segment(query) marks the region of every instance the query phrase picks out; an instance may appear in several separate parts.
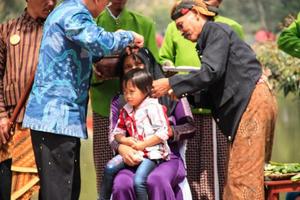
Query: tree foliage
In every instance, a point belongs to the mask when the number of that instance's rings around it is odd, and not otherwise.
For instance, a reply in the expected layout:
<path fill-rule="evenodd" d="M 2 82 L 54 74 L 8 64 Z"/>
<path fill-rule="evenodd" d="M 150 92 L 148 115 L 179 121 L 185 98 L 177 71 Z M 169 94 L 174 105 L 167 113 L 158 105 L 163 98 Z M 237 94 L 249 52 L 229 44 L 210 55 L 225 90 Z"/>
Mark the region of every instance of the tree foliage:
<path fill-rule="evenodd" d="M 274 32 L 278 32 L 279 30 L 278 25 L 289 13 L 294 15 L 300 11 L 300 5 L 299 0 L 224 0 L 221 6 L 220 11 L 222 15 L 232 18 L 242 24 L 246 33 L 251 34 L 262 27 Z M 128 0 L 128 6 L 129 8 L 152 18 L 156 23 L 157 29 L 159 32 L 163 32 L 170 21 L 170 9 L 176 0 Z M 21 12 L 22 12 L 25 6 L 25 0 L 0 0 L 0 23 L 8 19 L 17 16 Z"/>
<path fill-rule="evenodd" d="M 281 30 L 278 27 L 278 23 L 282 21 L 284 17 L 290 14 L 296 15 L 300 10 L 300 5 L 299 0 L 225 0 L 221 5 L 220 9 L 220 13 L 225 16 L 229 17 L 237 21 L 242 24 L 245 29 L 245 33 L 251 34 L 261 28 L 265 28 L 273 32 L 277 32 Z M 168 22 L 170 22 L 170 16 L 169 18 L 170 9 L 175 1 L 175 0 L 128 0 L 128 6 L 132 9 L 144 14 L 154 19 L 157 23 L 157 29 L 162 32 L 163 32 Z"/>
<path fill-rule="evenodd" d="M 1 0 L 0 3 L 0 22 L 2 22 L 12 18 L 16 16 L 20 13 L 22 12 L 25 7 L 25 3 L 26 4 L 25 0 Z"/>
<path fill-rule="evenodd" d="M 253 46 L 256 53 L 257 57 L 263 66 L 265 70 L 265 72 L 269 70 L 269 78 L 272 84 L 277 90 L 282 91 L 286 97 L 289 93 L 295 94 L 299 99 L 300 97 L 300 59 L 291 56 L 278 49 L 277 43 L 273 42 L 267 42 L 265 43 L 259 43 Z"/>
<path fill-rule="evenodd" d="M 277 32 L 281 30 L 278 27 L 278 23 L 282 21 L 288 14 L 296 15 L 300 10 L 300 5 L 299 0 L 227 0 L 222 2 L 221 9 L 221 13 L 234 19 L 235 19 L 243 25 L 245 26 L 246 32 L 250 33 L 255 31 L 260 28 L 265 28 L 270 31 Z"/>
<path fill-rule="evenodd" d="M 168 23 L 171 21 L 170 16 L 170 11 L 171 7 L 175 1 L 176 0 L 145 0 L 141 1 L 143 2 L 142 4 L 140 0 L 128 0 L 128 8 L 143 14 L 153 19 L 156 24 L 157 31 L 163 33 Z"/>

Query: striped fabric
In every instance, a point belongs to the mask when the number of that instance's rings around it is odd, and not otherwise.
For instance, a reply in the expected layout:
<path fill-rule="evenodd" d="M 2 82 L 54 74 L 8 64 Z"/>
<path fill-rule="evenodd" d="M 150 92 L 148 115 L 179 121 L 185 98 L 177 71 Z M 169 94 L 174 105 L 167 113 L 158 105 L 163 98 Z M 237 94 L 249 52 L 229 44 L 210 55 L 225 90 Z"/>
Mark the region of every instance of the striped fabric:
<path fill-rule="evenodd" d="M 6 116 L 12 113 L 12 109 L 16 105 L 18 100 L 25 88 L 30 76 L 34 71 L 37 65 L 40 42 L 42 35 L 42 31 L 43 25 L 42 21 L 36 21 L 28 15 L 26 11 L 18 18 L 11 20 L 6 23 L 0 25 L 0 76 L 4 78 L 0 78 L 0 117 Z M 18 122 L 21 122 L 23 117 L 23 112 L 19 115 Z"/>
<path fill-rule="evenodd" d="M 32 73 L 34 73 L 37 63 L 40 44 L 42 35 L 43 23 L 40 19 L 34 21 L 25 10 L 21 16 L 0 25 L 0 119 L 4 117 L 10 117 L 20 97 L 24 91 L 27 83 Z M 10 142 L 10 146 L 5 145 L 0 148 L 0 162 L 12 157 L 13 161 L 12 166 L 13 175 L 12 190 L 13 199 L 19 198 L 26 199 L 30 199 L 32 192 L 38 188 L 38 180 L 33 152 L 32 150 L 30 134 L 29 130 L 20 129 L 19 123 L 15 131 L 13 138 Z M 22 122 L 24 112 L 24 108 L 18 117 L 17 121 Z"/>

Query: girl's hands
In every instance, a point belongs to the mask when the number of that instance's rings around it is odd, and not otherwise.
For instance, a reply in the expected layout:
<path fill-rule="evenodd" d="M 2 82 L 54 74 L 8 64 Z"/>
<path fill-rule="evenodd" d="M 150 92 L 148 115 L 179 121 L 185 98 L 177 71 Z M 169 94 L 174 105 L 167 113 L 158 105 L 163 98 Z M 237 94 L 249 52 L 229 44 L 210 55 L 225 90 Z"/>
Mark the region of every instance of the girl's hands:
<path fill-rule="evenodd" d="M 127 165 L 131 166 L 135 166 L 139 164 L 142 160 L 138 157 L 136 156 L 138 153 L 138 151 L 137 151 L 131 147 L 126 145 L 120 144 L 118 148 L 118 151 L 121 156 L 122 156 L 123 160 Z"/>
<path fill-rule="evenodd" d="M 138 140 L 135 144 L 131 145 L 132 148 L 138 151 L 143 151 L 146 147 L 146 146 L 145 142 L 139 141 Z"/>
<path fill-rule="evenodd" d="M 131 146 L 135 144 L 136 142 L 136 140 L 132 137 L 127 137 L 123 138 L 121 143 L 127 145 L 127 146 Z"/>

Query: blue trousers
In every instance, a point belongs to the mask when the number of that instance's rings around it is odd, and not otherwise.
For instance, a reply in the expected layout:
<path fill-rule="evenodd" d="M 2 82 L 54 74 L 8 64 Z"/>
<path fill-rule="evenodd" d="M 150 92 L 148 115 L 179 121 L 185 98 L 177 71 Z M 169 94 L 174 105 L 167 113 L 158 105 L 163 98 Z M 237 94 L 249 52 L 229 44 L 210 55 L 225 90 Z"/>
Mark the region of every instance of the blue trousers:
<path fill-rule="evenodd" d="M 105 167 L 103 176 L 102 183 L 100 190 L 100 200 L 110 200 L 114 178 L 120 170 L 125 168 L 127 167 L 123 161 L 122 157 L 119 155 L 117 155 L 109 161 Z M 133 182 L 137 200 L 146 200 L 148 199 L 147 188 L 147 180 L 148 176 L 151 172 L 156 166 L 159 162 L 156 160 L 144 159 L 137 167 Z"/>

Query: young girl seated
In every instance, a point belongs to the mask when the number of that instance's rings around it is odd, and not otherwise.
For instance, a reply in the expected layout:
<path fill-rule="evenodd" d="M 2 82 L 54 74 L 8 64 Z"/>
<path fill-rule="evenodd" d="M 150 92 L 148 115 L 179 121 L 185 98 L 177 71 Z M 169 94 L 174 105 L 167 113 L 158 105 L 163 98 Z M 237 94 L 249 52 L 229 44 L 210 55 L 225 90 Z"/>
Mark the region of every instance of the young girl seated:
<path fill-rule="evenodd" d="M 158 99 L 151 98 L 150 95 L 153 80 L 151 75 L 144 69 L 137 68 L 131 70 L 125 74 L 122 81 L 124 97 L 126 102 L 125 106 L 121 109 L 118 122 L 113 132 L 114 137 L 117 142 L 131 147 L 136 150 L 136 157 L 142 161 L 137 167 L 134 179 L 134 187 L 137 200 L 144 199 L 147 197 L 147 187 L 146 183 L 149 173 L 154 169 L 157 164 L 169 159 L 170 149 L 167 143 L 168 138 L 172 135 L 172 131 L 170 127 L 165 107 L 158 103 Z M 109 161 L 105 169 L 100 194 L 100 199 L 103 200 L 110 199 L 114 176 L 122 169 L 126 168 L 126 164 L 117 156 Z"/>
<path fill-rule="evenodd" d="M 195 128 L 194 123 L 190 108 L 186 98 L 182 98 L 177 101 L 171 100 L 167 95 L 158 99 L 161 104 L 167 107 L 167 113 L 171 127 L 173 131 L 173 137 L 168 140 L 171 152 L 169 156 L 170 160 L 167 160 L 157 165 L 149 175 L 147 179 L 147 188 L 148 196 L 143 197 L 151 200 L 163 200 L 167 199 L 172 200 L 192 200 L 191 193 L 186 177 L 185 160 L 186 137 L 187 138 L 194 134 Z M 130 146 L 118 143 L 115 138 L 113 132 L 116 126 L 121 110 L 125 104 L 124 98 L 124 94 L 118 94 L 113 99 L 111 103 L 110 124 L 110 129 L 108 137 L 109 143 L 114 153 L 118 153 L 119 157 L 115 157 L 114 162 L 118 163 L 124 161 L 127 165 L 132 167 L 127 167 L 118 172 L 113 181 L 113 188 L 107 187 L 106 191 L 112 192 L 112 200 L 136 200 L 135 190 L 133 184 L 136 171 L 136 167 L 134 167 L 140 163 L 140 160 L 135 158 L 137 151 Z M 129 71 L 135 68 L 143 68 L 152 75 L 153 79 L 164 77 L 163 73 L 160 66 L 155 60 L 155 59 L 149 50 L 145 48 L 141 48 L 135 53 L 124 52 L 121 54 L 119 66 L 119 72 L 120 80 Z M 105 167 L 109 169 L 111 165 L 109 164 Z"/>

